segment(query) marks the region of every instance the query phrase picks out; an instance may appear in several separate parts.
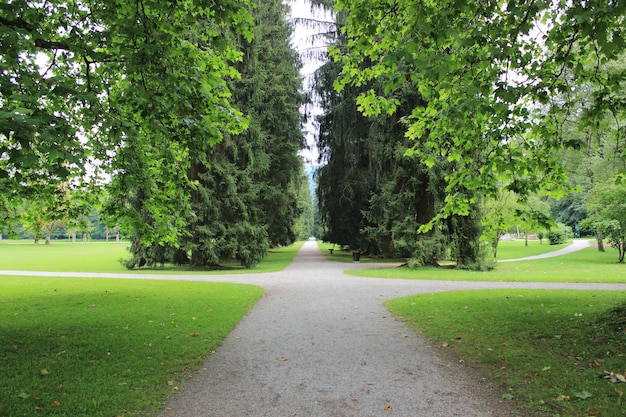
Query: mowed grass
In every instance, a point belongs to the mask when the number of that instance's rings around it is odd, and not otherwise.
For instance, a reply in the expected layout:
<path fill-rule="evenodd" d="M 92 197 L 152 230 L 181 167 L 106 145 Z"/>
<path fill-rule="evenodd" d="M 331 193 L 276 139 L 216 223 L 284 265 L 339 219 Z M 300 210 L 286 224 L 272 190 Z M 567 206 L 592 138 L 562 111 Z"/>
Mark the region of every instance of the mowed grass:
<path fill-rule="evenodd" d="M 225 337 L 263 294 L 260 287 L 233 284 L 137 280 L 57 278 L 0 276 L 0 414 L 9 417 L 42 415 L 49 416 L 153 416 L 163 409 L 166 399 L 173 396 L 212 351 L 216 350 Z"/>
<path fill-rule="evenodd" d="M 49 246 L 42 243 L 34 244 L 32 240 L 2 240 L 0 244 L 0 270 L 16 270 L 66 272 L 138 273 L 149 273 L 153 272 L 179 274 L 223 274 L 225 270 L 193 270 L 184 266 L 167 265 L 156 268 L 145 268 L 129 271 L 118 260 L 129 257 L 128 243 L 102 242 L 73 243 L 66 241 L 53 241 Z M 298 242 L 291 246 L 271 249 L 259 265 L 250 269 L 243 268 L 235 262 L 229 262 L 224 265 L 228 268 L 228 273 L 259 273 L 280 271 L 286 267 L 291 261 L 304 242 Z"/>
<path fill-rule="evenodd" d="M 608 248 L 606 252 L 600 252 L 595 248 L 588 248 L 569 254 L 556 257 L 529 261 L 497 263 L 494 271 L 483 272 L 427 267 L 412 269 L 405 267 L 358 270 L 345 271 L 350 275 L 381 278 L 392 278 L 426 280 L 478 281 L 529 282 L 616 283 L 626 283 L 626 265 L 617 263 L 617 253 L 612 249 Z"/>
<path fill-rule="evenodd" d="M 402 318 L 418 333 L 431 339 L 433 347 L 447 360 L 461 360 L 494 380 L 496 393 L 516 408 L 521 416 L 549 417 L 560 416 L 592 416 L 617 417 L 626 415 L 626 383 L 621 382 L 626 376 L 626 334 L 624 330 L 626 317 L 621 316 L 606 316 L 608 310 L 625 302 L 626 292 L 514 290 L 491 290 L 487 291 L 466 291 L 420 295 L 388 301 L 385 305 L 393 314 Z"/>

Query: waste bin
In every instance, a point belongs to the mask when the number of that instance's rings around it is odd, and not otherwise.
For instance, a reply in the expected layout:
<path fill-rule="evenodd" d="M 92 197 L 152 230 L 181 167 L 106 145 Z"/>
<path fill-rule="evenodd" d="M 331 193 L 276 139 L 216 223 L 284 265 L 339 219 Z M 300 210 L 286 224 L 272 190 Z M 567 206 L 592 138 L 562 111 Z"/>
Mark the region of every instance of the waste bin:
<path fill-rule="evenodd" d="M 353 252 L 353 262 L 357 263 L 360 262 L 360 252 Z"/>

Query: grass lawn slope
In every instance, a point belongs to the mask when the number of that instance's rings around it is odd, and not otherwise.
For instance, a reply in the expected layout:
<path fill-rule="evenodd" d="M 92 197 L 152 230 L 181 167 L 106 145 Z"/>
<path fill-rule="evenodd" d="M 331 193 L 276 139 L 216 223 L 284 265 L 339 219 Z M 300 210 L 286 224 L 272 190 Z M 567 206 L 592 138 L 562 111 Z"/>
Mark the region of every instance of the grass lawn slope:
<path fill-rule="evenodd" d="M 56 278 L 0 276 L 0 366 L 2 373 L 0 380 L 0 415 L 9 417 L 28 416 L 154 416 L 162 409 L 166 399 L 174 395 L 211 352 L 217 349 L 224 338 L 262 295 L 263 291 L 260 287 L 244 285 L 171 281 Z"/>

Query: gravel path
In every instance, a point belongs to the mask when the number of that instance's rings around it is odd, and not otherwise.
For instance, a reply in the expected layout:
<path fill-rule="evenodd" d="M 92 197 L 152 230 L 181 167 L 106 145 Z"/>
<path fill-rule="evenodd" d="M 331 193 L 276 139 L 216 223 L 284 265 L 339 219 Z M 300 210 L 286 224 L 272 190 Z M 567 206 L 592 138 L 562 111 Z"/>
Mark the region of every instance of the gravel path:
<path fill-rule="evenodd" d="M 560 256 L 566 254 L 572 253 L 586 248 L 590 246 L 590 242 L 587 240 L 574 240 L 573 243 L 566 247 L 559 250 L 549 252 L 542 254 L 520 258 L 501 260 L 497 262 L 511 262 L 533 260 L 542 259 Z"/>
<path fill-rule="evenodd" d="M 160 417 L 313 416 L 370 416 L 489 417 L 502 415 L 503 409 L 484 382 L 472 378 L 463 366 L 438 354 L 437 350 L 389 315 L 381 304 L 384 300 L 412 294 L 463 289 L 496 288 L 565 288 L 626 289 L 626 285 L 586 285 L 420 281 L 360 278 L 343 275 L 343 269 L 373 266 L 335 263 L 325 260 L 315 242 L 307 242 L 287 269 L 279 273 L 241 276 L 210 277 L 206 279 L 262 285 L 266 290 L 266 295 L 239 324 L 216 353 L 209 357 L 204 367 L 167 406 Z"/>

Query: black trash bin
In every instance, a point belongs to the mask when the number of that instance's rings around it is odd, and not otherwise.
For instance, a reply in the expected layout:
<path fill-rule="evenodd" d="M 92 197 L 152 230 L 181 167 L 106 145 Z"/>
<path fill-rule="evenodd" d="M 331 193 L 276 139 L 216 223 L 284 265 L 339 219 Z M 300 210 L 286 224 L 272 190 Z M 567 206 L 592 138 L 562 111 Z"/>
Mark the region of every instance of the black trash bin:
<path fill-rule="evenodd" d="M 353 262 L 358 263 L 356 262 L 360 262 L 360 252 L 353 252 Z"/>

